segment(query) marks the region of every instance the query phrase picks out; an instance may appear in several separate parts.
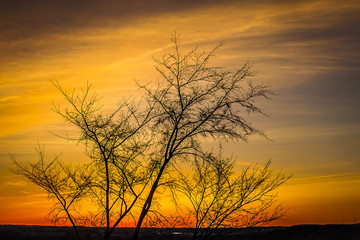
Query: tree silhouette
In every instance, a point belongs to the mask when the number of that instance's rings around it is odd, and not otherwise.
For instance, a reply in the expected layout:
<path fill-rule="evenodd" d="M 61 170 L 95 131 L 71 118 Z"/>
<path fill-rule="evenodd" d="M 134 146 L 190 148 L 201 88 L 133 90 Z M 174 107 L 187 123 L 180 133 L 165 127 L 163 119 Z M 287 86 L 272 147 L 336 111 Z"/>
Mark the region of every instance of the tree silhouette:
<path fill-rule="evenodd" d="M 89 96 L 90 85 L 85 89 L 81 95 L 75 95 L 74 92 L 65 92 L 57 82 L 53 82 L 71 106 L 63 109 L 54 104 L 54 111 L 63 117 L 64 120 L 77 127 L 80 131 L 80 137 L 76 138 L 68 137 L 64 137 L 68 140 L 72 140 L 85 144 L 87 154 L 92 161 L 96 176 L 91 188 L 92 198 L 98 202 L 100 209 L 96 215 L 101 217 L 95 222 L 100 223 L 104 220 L 105 231 L 104 235 L 104 239 L 108 239 L 114 230 L 126 215 L 130 213 L 151 179 L 153 170 L 146 165 L 139 159 L 149 146 L 149 142 L 141 131 L 150 118 L 151 106 L 145 114 L 139 113 L 136 106 L 131 102 L 125 99 L 111 114 L 105 115 L 99 111 L 101 108 L 98 99 L 96 95 Z"/>
<path fill-rule="evenodd" d="M 201 139 L 211 137 L 218 139 L 240 141 L 247 141 L 248 136 L 255 134 L 265 136 L 262 131 L 255 128 L 245 119 L 245 114 L 253 113 L 264 114 L 262 110 L 255 105 L 255 100 L 261 97 L 268 98 L 273 92 L 266 86 L 252 83 L 248 78 L 253 75 L 248 62 L 234 73 L 218 66 L 209 66 L 209 60 L 214 56 L 214 52 L 222 45 L 221 43 L 208 53 L 199 52 L 196 48 L 186 54 L 181 53 L 177 35 L 173 35 L 172 40 L 174 44 L 173 52 L 166 54 L 160 59 L 156 60 L 157 70 L 163 79 L 157 84 L 157 88 L 152 89 L 146 85 L 140 87 L 146 91 L 146 97 L 149 106 L 154 106 L 152 119 L 149 123 L 156 143 L 157 163 L 158 167 L 155 178 L 138 219 L 133 240 L 137 239 L 142 224 L 150 209 L 155 192 L 159 185 L 166 184 L 166 171 L 178 161 L 191 161 L 192 158 L 203 154 L 201 146 Z"/>
<path fill-rule="evenodd" d="M 55 199 L 55 203 L 49 215 L 50 218 L 53 223 L 65 223 L 69 221 L 74 229 L 76 235 L 78 239 L 81 239 L 78 228 L 77 217 L 77 209 L 76 204 L 83 200 L 88 193 L 89 186 L 91 185 L 91 175 L 88 169 L 85 165 L 80 168 L 76 167 L 67 166 L 59 160 L 58 156 L 53 160 L 47 163 L 45 160 L 45 153 L 44 148 L 39 145 L 36 150 L 39 156 L 39 160 L 37 162 L 22 166 L 15 159 L 15 155 L 10 155 L 15 163 L 17 168 L 13 169 L 13 173 L 25 176 L 28 180 L 44 189 L 48 194 L 49 198 Z"/>
<path fill-rule="evenodd" d="M 150 115 L 135 114 L 137 107 L 126 99 L 110 114 L 102 114 L 99 100 L 96 95 L 90 95 L 90 85 L 79 93 L 65 91 L 57 82 L 52 82 L 63 95 L 69 106 L 62 108 L 58 105 L 54 104 L 53 110 L 61 116 L 78 130 L 79 136 L 60 136 L 68 140 L 84 144 L 86 153 L 90 160 L 88 163 L 76 166 L 67 165 L 59 161 L 58 157 L 48 163 L 45 160 L 44 148 L 39 146 L 38 151 L 40 158 L 38 162 L 21 165 L 14 160 L 16 167 L 12 172 L 24 176 L 31 182 L 43 188 L 49 196 L 57 200 L 49 216 L 54 223 L 66 224 L 70 222 L 74 229 L 78 238 L 81 239 L 77 226 L 82 225 L 104 227 L 103 238 L 108 239 L 120 222 L 129 215 L 142 194 L 151 178 L 153 170 L 145 164 L 140 158 L 149 146 L 147 138 L 142 135 L 141 131 L 147 122 Z"/>
<path fill-rule="evenodd" d="M 203 158 L 197 158 L 193 165 L 194 170 L 192 176 L 180 175 L 177 187 L 178 192 L 184 195 L 191 204 L 182 204 L 179 200 L 177 205 L 182 213 L 188 212 L 188 227 L 194 228 L 193 235 L 193 239 L 207 239 L 219 228 L 231 228 L 248 227 L 268 223 L 281 217 L 285 212 L 280 205 L 273 206 L 276 200 L 276 194 L 271 193 L 284 182 L 290 178 L 280 172 L 277 173 L 270 169 L 270 161 L 263 167 L 250 165 L 245 167 L 239 172 L 234 171 L 234 162 L 229 159 L 224 159 L 221 155 L 215 156 L 211 154 Z M 273 211 L 268 211 L 271 206 Z M 227 233 L 223 230 L 222 234 Z"/>
<path fill-rule="evenodd" d="M 222 43 L 208 53 L 194 49 L 185 54 L 181 53 L 177 34 L 172 37 L 174 45 L 173 51 L 156 60 L 156 69 L 162 78 L 154 85 L 138 85 L 145 92 L 142 103 L 127 99 L 123 100 L 111 114 L 103 113 L 98 96 L 90 94 L 90 85 L 80 92 L 64 90 L 58 82 L 52 82 L 68 102 L 67 108 L 53 103 L 53 110 L 78 130 L 79 136 L 60 136 L 67 140 L 83 144 L 89 161 L 82 165 L 68 165 L 56 158 L 48 163 L 44 159 L 44 149 L 39 146 L 38 151 L 40 160 L 35 163 L 20 164 L 15 161 L 16 165 L 15 173 L 24 176 L 31 182 L 43 188 L 56 202 L 50 216 L 53 222 L 70 223 L 81 240 L 78 225 L 103 226 L 103 238 L 108 239 L 120 222 L 129 217 L 135 220 L 135 229 L 133 239 L 138 239 L 143 222 L 155 215 L 161 216 L 162 212 L 153 205 L 159 190 L 172 191 L 175 198 L 181 194 L 187 196 L 193 207 L 188 213 L 196 215 L 194 238 L 212 235 L 212 229 L 221 227 L 236 226 L 241 222 L 245 225 L 270 221 L 280 216 L 282 212 L 278 209 L 273 215 L 265 215 L 266 210 L 274 203 L 274 198 L 269 194 L 288 178 L 281 174 L 270 171 L 268 163 L 264 168 L 256 167 L 246 169 L 237 176 L 233 171 L 233 161 L 206 152 L 202 146 L 202 141 L 210 137 L 218 140 L 246 141 L 250 135 L 257 134 L 266 137 L 262 131 L 252 126 L 246 118 L 250 114 L 266 115 L 255 103 L 260 98 L 268 98 L 273 94 L 268 86 L 253 83 L 249 79 L 253 74 L 248 63 L 233 72 L 218 66 L 210 66 L 209 61 Z M 193 166 L 194 177 L 185 176 L 179 168 L 179 162 Z M 88 207 L 83 207 L 84 203 L 98 207 L 90 212 Z M 207 205 L 209 201 L 214 203 Z"/>

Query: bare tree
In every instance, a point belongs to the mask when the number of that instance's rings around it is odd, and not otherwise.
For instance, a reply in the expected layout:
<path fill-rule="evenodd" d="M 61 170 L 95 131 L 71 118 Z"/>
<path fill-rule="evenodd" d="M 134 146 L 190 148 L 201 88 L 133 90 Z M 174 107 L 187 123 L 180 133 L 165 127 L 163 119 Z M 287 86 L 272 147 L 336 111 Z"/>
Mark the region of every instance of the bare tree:
<path fill-rule="evenodd" d="M 219 234 L 218 228 L 226 229 L 231 228 L 248 227 L 268 223 L 281 217 L 285 212 L 279 204 L 275 206 L 276 196 L 273 191 L 286 181 L 289 177 L 280 172 L 275 172 L 270 169 L 270 161 L 263 167 L 251 165 L 243 168 L 243 170 L 239 172 L 234 171 L 234 161 L 228 159 L 224 159 L 221 155 L 217 156 L 211 154 L 201 158 L 197 158 L 193 164 L 194 171 L 192 176 L 187 176 L 180 173 L 177 190 L 182 200 L 184 195 L 189 203 L 188 205 L 179 203 L 177 205 L 182 213 L 189 213 L 188 227 L 194 228 L 193 239 L 207 239 L 215 233 Z M 222 230 L 222 234 L 227 233 Z M 268 210 L 271 206 L 272 210 Z"/>
<path fill-rule="evenodd" d="M 45 162 L 45 153 L 44 148 L 39 145 L 36 150 L 39 156 L 39 160 L 34 163 L 30 163 L 26 165 L 20 165 L 15 159 L 14 155 L 11 156 L 17 168 L 12 170 L 16 174 L 25 176 L 29 181 L 43 188 L 51 199 L 56 199 L 49 216 L 53 223 L 59 223 L 63 224 L 70 222 L 75 232 L 77 239 L 82 240 L 79 232 L 77 219 L 78 211 L 76 205 L 84 199 L 88 193 L 91 182 L 91 172 L 88 171 L 88 166 L 84 164 L 81 168 L 74 166 L 66 165 L 59 160 L 58 156 L 53 160 L 49 162 Z"/>
<path fill-rule="evenodd" d="M 125 100 L 110 114 L 103 114 L 99 100 L 96 95 L 90 95 L 90 85 L 79 94 L 65 91 L 57 82 L 52 82 L 65 98 L 70 106 L 63 108 L 55 103 L 53 110 L 79 131 L 79 136 L 61 136 L 67 140 L 83 144 L 90 161 L 85 166 L 86 172 L 85 177 L 74 175 L 75 171 L 61 163 L 53 168 L 54 163 L 46 164 L 40 156 L 40 164 L 17 165 L 16 172 L 43 188 L 60 202 L 61 210 L 67 213 L 61 218 L 70 221 L 76 231 L 76 227 L 81 221 L 104 227 L 104 239 L 108 239 L 114 230 L 125 217 L 130 216 L 137 220 L 133 240 L 138 238 L 141 228 L 146 217 L 150 220 L 152 212 L 159 217 L 163 214 L 154 207 L 155 193 L 161 190 L 170 190 L 185 179 L 172 179 L 171 174 L 178 171 L 176 166 L 179 162 L 197 164 L 206 154 L 202 147 L 202 140 L 210 137 L 220 140 L 246 141 L 250 135 L 257 134 L 266 137 L 262 131 L 252 126 L 246 117 L 251 114 L 267 115 L 255 103 L 260 98 L 268 98 L 273 94 L 268 86 L 254 83 L 248 79 L 253 75 L 249 63 L 245 63 L 240 69 L 233 72 L 217 66 L 212 66 L 208 63 L 221 43 L 208 53 L 200 52 L 196 48 L 185 54 L 181 54 L 178 36 L 174 35 L 172 39 L 174 46 L 173 52 L 166 54 L 156 62 L 156 68 L 162 78 L 154 89 L 148 85 L 139 86 L 145 92 L 145 106 L 136 105 L 133 101 Z M 54 180 L 60 181 L 58 175 L 64 176 L 69 182 L 73 181 L 74 191 L 64 205 L 61 200 L 50 186 Z M 98 211 L 85 215 L 78 211 L 69 211 L 79 201 L 88 201 L 98 206 Z M 217 226 L 230 222 L 234 214 L 229 214 Z M 221 167 L 231 172 L 231 164 L 223 161 Z M 60 188 L 63 195 L 70 194 L 69 190 Z M 213 165 L 205 166 L 211 173 Z M 201 212 L 205 206 L 201 205 L 198 211 Z M 265 198 L 267 193 L 257 196 Z M 206 223 L 202 221 L 197 226 L 201 226 Z M 227 176 L 225 172 L 218 177 Z M 185 186 L 181 190 L 185 194 Z M 251 179 L 240 179 L 246 181 Z"/>
<path fill-rule="evenodd" d="M 74 141 L 83 142 L 87 149 L 87 154 L 96 164 L 98 176 L 98 183 L 91 186 L 97 186 L 96 190 L 92 190 L 92 192 L 102 208 L 106 219 L 104 239 L 108 239 L 110 235 L 123 218 L 130 212 L 141 195 L 146 188 L 147 183 L 151 180 L 153 169 L 147 168 L 143 161 L 140 161 L 139 157 L 149 146 L 149 142 L 144 135 L 141 135 L 141 131 L 150 118 L 152 108 L 150 104 L 148 110 L 145 114 L 138 113 L 136 106 L 128 101 L 123 101 L 117 109 L 105 117 L 99 110 L 98 100 L 96 96 L 89 96 L 89 87 L 85 90 L 81 96 L 64 91 L 59 84 L 55 83 L 54 84 L 70 104 L 70 108 L 66 108 L 62 110 L 54 104 L 54 110 L 66 120 L 80 129 L 81 136 Z M 66 137 L 69 141 L 74 139 Z"/>
<path fill-rule="evenodd" d="M 200 139 L 208 137 L 219 138 L 225 140 L 230 139 L 236 141 L 246 141 L 248 137 L 253 134 L 264 135 L 262 131 L 255 128 L 245 119 L 246 114 L 252 113 L 265 114 L 262 110 L 255 105 L 255 100 L 263 97 L 268 98 L 272 93 L 267 86 L 252 83 L 247 79 L 253 75 L 250 69 L 250 65 L 247 63 L 234 73 L 221 67 L 213 67 L 209 65 L 209 60 L 213 57 L 215 51 L 223 44 L 220 44 L 207 54 L 196 49 L 184 54 L 181 53 L 178 38 L 175 34 L 172 39 L 174 46 L 173 52 L 165 55 L 157 61 L 157 70 L 163 79 L 157 84 L 157 88 L 153 89 L 146 85 L 141 87 L 146 91 L 146 98 L 150 106 L 154 106 L 152 120 L 150 124 L 154 138 L 154 142 L 157 142 L 157 148 L 153 147 L 158 154 L 156 161 L 157 169 L 155 178 L 138 219 L 133 239 L 137 239 L 143 222 L 150 209 L 154 195 L 158 187 L 166 184 L 166 173 L 177 160 L 189 161 L 193 157 L 202 152 Z"/>
<path fill-rule="evenodd" d="M 135 105 L 128 100 L 124 100 L 111 114 L 105 114 L 101 112 L 101 106 L 96 95 L 90 95 L 90 85 L 79 94 L 74 91 L 70 92 L 65 91 L 57 82 L 52 82 L 62 94 L 70 106 L 63 108 L 54 104 L 53 110 L 61 116 L 67 122 L 75 126 L 79 133 L 79 137 L 60 136 L 68 140 L 84 144 L 90 162 L 72 169 L 56 159 L 46 164 L 43 151 L 39 149 L 40 161 L 34 164 L 30 163 L 23 165 L 16 163 L 17 168 L 13 172 L 25 176 L 29 180 L 44 189 L 49 195 L 56 198 L 55 208 L 60 210 L 56 212 L 52 211 L 52 221 L 65 223 L 70 221 L 79 239 L 81 239 L 77 229 L 77 225 L 89 224 L 104 227 L 103 239 L 108 239 L 120 222 L 129 215 L 142 194 L 151 178 L 153 170 L 146 165 L 140 158 L 149 146 L 149 140 L 140 132 L 150 118 L 151 106 L 146 114 L 141 114 Z M 91 212 L 72 209 L 80 200 L 96 207 L 99 210 Z M 82 173 L 84 169 L 89 169 L 88 176 Z M 67 215 L 58 215 L 63 211 Z"/>

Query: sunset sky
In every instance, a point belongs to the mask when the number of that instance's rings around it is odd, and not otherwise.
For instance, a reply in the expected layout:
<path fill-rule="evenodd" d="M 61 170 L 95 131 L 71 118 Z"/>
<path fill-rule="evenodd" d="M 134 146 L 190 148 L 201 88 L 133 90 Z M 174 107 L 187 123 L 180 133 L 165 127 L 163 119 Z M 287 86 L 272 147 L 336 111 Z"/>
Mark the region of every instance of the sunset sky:
<path fill-rule="evenodd" d="M 248 60 L 257 74 L 252 80 L 270 85 L 277 94 L 269 101 L 260 101 L 260 106 L 271 116 L 252 119 L 257 128 L 263 129 L 271 141 L 256 137 L 250 138 L 249 143 L 224 143 L 224 151 L 235 156 L 239 162 L 264 164 L 270 158 L 273 163 L 272 167 L 293 175 L 290 181 L 279 189 L 279 200 L 289 209 L 285 217 L 275 224 L 282 225 L 302 224 L 353 223 L 360 221 L 360 0 L 337 1 L 325 0 L 304 1 L 240 1 L 182 0 L 133 1 L 63 0 L 8 1 L 1 1 L 0 14 L 0 224 L 49 224 L 44 219 L 51 205 L 46 194 L 9 170 L 13 165 L 8 153 L 14 153 L 19 162 L 37 160 L 34 148 L 38 143 L 46 145 L 46 152 L 49 158 L 62 152 L 62 158 L 67 161 L 80 162 L 85 160 L 82 145 L 76 146 L 57 137 L 49 132 L 62 133 L 72 131 L 57 114 L 50 110 L 52 102 L 62 102 L 61 95 L 48 80 L 58 81 L 65 89 L 82 88 L 88 82 L 93 84 L 93 90 L 103 97 L 105 108 L 111 109 L 122 97 L 139 95 L 134 79 L 144 83 L 155 81 L 160 76 L 155 72 L 153 57 L 159 57 L 171 48 L 170 36 L 176 31 L 179 35 L 184 50 L 197 46 L 201 49 L 209 50 L 221 41 L 226 43 L 218 51 L 212 63 L 232 69 L 239 68 Z"/>

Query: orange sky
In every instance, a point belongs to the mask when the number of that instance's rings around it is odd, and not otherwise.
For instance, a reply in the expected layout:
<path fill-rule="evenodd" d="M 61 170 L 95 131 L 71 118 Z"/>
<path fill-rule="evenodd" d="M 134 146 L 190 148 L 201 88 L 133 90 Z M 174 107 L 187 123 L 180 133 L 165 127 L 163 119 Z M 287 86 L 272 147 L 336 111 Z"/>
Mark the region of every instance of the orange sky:
<path fill-rule="evenodd" d="M 289 210 L 283 220 L 275 223 L 281 225 L 312 223 L 354 223 L 355 217 L 360 220 L 360 77 L 360 1 L 340 1 L 274 1 L 205 1 L 137 1 L 41 1 L 24 1 L 4 1 L 0 11 L 0 224 L 47 224 L 43 218 L 51 206 L 44 192 L 8 171 L 12 164 L 8 152 L 15 153 L 19 161 L 30 161 L 36 158 L 34 148 L 38 142 L 47 146 L 47 153 L 51 156 L 62 152 L 65 161 L 84 161 L 81 145 L 77 147 L 54 136 L 50 132 L 68 132 L 72 130 L 50 109 L 52 101 L 61 101 L 61 96 L 48 80 L 57 80 L 64 88 L 84 87 L 87 81 L 93 83 L 93 90 L 104 96 L 104 104 L 110 109 L 122 96 L 137 95 L 134 79 L 145 82 L 157 79 L 152 56 L 161 56 L 169 47 L 171 33 L 179 32 L 184 48 L 198 46 L 202 49 L 210 49 L 220 41 L 227 43 L 218 51 L 214 63 L 232 68 L 240 67 L 247 60 L 254 64 L 253 69 L 257 71 L 256 80 L 272 85 L 274 91 L 278 93 L 272 100 L 261 104 L 271 117 L 253 119 L 257 127 L 263 129 L 272 141 L 254 137 L 247 143 L 229 143 L 224 145 L 224 151 L 234 154 L 240 162 L 263 163 L 272 158 L 273 166 L 295 176 L 279 190 L 279 198 Z"/>

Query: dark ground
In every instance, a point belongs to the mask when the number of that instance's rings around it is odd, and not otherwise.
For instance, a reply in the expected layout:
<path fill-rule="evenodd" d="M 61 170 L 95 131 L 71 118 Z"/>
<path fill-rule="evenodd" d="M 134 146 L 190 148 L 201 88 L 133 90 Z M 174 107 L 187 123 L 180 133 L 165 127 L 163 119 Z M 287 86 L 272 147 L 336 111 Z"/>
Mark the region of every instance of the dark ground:
<path fill-rule="evenodd" d="M 288 240 L 288 239 L 295 240 L 360 240 L 360 224 L 354 224 L 352 225 L 300 225 L 288 227 L 261 227 L 241 229 L 235 229 L 226 236 L 213 235 L 212 239 L 221 240 Z M 73 228 L 67 227 L 39 226 L 4 225 L 0 225 L 0 240 L 70 240 L 75 239 Z M 141 239 L 160 240 L 165 239 L 184 240 L 191 239 L 191 229 L 183 229 L 142 229 Z M 102 229 L 96 228 L 84 228 L 81 228 L 83 239 L 90 240 L 101 239 L 99 234 Z M 131 239 L 133 228 L 119 228 L 114 233 L 111 239 L 116 239 L 120 240 Z M 218 234 L 225 230 L 219 229 Z"/>

